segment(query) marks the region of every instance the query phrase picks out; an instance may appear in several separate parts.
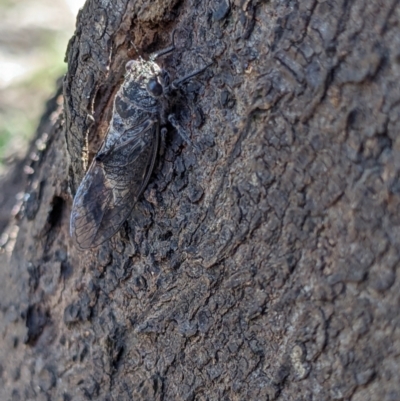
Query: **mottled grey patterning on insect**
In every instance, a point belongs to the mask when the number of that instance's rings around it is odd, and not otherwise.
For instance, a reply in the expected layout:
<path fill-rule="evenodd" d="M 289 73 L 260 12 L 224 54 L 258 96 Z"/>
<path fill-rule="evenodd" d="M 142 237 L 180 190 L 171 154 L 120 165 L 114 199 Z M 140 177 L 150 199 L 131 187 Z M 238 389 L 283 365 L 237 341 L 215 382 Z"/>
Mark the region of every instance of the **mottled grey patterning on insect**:
<path fill-rule="evenodd" d="M 202 72 L 204 68 L 170 84 L 168 74 L 153 61 L 131 60 L 126 65 L 127 74 L 123 83 L 115 97 L 112 118 L 105 140 L 90 166 L 78 189 L 74 200 L 71 214 L 70 231 L 75 243 L 82 249 L 96 247 L 114 235 L 129 216 L 136 202 L 147 186 L 155 163 L 160 137 L 160 126 L 165 123 L 168 106 L 167 98 L 170 90 L 196 74 Z"/>

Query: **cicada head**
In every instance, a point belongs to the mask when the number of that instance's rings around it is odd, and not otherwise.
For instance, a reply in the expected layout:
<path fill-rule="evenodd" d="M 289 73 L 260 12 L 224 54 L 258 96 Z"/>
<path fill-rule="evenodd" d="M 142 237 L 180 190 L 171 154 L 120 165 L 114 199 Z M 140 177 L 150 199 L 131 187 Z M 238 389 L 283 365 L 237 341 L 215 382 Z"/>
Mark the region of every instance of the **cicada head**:
<path fill-rule="evenodd" d="M 169 77 L 167 72 L 159 67 L 154 61 L 146 61 L 142 59 L 137 60 L 131 60 L 127 62 L 126 67 L 127 74 L 124 86 L 126 91 L 130 93 L 133 91 L 136 93 L 143 93 L 138 98 L 136 95 L 136 99 L 142 98 L 146 94 L 152 98 L 155 99 L 159 98 L 165 94 L 169 85 Z M 135 100 L 135 97 L 127 96 L 133 100 Z M 147 101 L 151 103 L 152 103 L 149 98 Z"/>

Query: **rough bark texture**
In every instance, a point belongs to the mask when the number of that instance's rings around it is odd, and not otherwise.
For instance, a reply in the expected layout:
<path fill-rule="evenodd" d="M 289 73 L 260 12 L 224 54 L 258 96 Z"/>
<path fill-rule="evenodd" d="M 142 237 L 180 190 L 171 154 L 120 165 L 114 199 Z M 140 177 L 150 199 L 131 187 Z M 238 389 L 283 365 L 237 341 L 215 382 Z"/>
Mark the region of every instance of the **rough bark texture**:
<path fill-rule="evenodd" d="M 398 1 L 277 1 L 167 1 L 89 0 L 78 16 L 77 29 L 67 52 L 69 69 L 64 81 L 64 114 L 54 119 L 47 143 L 31 175 L 27 199 L 20 212 L 19 229 L 12 256 L 3 253 L 1 289 L 0 400 L 400 400 L 400 333 L 398 268 L 400 247 L 400 6 Z M 138 56 L 135 47 L 145 56 L 168 45 L 175 29 L 177 50 L 159 62 L 176 78 L 214 59 L 215 64 L 183 89 L 188 109 L 181 114 L 188 132 L 202 150 L 198 155 L 170 129 L 166 146 L 138 208 L 144 217 L 134 223 L 131 219 L 113 239 L 94 251 L 78 252 L 69 240 L 68 225 L 72 198 L 90 160 L 104 137 L 114 94 L 121 81 L 126 61 Z"/>

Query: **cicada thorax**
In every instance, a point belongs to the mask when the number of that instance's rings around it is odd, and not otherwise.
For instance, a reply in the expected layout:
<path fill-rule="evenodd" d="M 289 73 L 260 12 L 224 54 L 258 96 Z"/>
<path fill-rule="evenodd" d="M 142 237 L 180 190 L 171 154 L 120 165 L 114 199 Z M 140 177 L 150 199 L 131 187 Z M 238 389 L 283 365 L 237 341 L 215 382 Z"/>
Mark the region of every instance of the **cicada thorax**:
<path fill-rule="evenodd" d="M 159 103 L 159 99 L 153 96 L 148 92 L 147 88 L 140 85 L 136 83 L 132 83 L 124 86 L 122 92 L 123 97 L 129 101 L 133 104 L 138 108 L 144 111 L 153 111 L 157 110 L 157 106 Z"/>

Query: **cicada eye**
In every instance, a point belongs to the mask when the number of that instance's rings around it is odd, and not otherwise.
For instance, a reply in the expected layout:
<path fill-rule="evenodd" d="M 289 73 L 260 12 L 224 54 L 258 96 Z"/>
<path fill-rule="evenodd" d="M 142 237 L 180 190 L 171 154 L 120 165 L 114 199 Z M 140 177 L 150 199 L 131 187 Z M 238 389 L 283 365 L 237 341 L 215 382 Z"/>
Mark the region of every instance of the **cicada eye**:
<path fill-rule="evenodd" d="M 152 96 L 157 97 L 161 96 L 163 92 L 163 88 L 161 84 L 157 81 L 157 78 L 150 78 L 147 84 L 147 90 Z"/>

